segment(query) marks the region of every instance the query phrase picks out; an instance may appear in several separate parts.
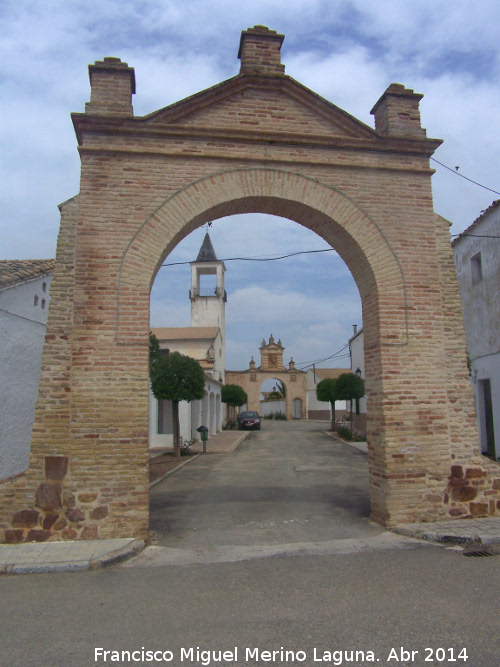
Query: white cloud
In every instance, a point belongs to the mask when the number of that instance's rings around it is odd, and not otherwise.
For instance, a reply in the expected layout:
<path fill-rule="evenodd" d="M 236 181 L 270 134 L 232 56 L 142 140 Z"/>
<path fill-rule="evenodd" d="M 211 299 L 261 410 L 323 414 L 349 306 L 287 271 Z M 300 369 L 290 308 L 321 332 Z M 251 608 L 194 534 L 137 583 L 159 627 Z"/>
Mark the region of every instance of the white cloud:
<path fill-rule="evenodd" d="M 227 310 L 233 322 L 246 321 L 250 319 L 254 322 L 259 322 L 271 324 L 282 323 L 286 325 L 315 321 L 332 320 L 334 315 L 351 318 L 359 315 L 359 304 L 352 293 L 345 296 L 336 295 L 330 299 L 315 296 L 311 287 L 306 292 L 273 290 L 260 286 L 248 286 L 233 293 Z"/>

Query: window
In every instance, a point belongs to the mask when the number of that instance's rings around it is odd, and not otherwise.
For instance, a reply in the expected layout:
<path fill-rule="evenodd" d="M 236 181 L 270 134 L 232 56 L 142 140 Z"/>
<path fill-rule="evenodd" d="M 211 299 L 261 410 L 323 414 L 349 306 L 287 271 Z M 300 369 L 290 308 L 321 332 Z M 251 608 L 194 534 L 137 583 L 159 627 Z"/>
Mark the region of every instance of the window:
<path fill-rule="evenodd" d="M 482 266 L 481 253 L 479 252 L 471 258 L 470 262 L 471 266 L 471 270 L 472 284 L 476 284 L 482 281 L 483 277 L 482 270 Z"/>
<path fill-rule="evenodd" d="M 482 449 L 483 453 L 492 458 L 496 458 L 494 427 L 494 421 L 491 383 L 490 379 L 484 379 L 478 381 L 479 397 L 479 417 Z"/>
<path fill-rule="evenodd" d="M 35 295 L 34 298 L 34 307 L 38 307 L 39 299 L 38 295 Z"/>
<path fill-rule="evenodd" d="M 41 308 L 44 309 L 45 309 L 46 305 L 46 301 L 47 300 L 43 299 L 41 301 Z"/>
<path fill-rule="evenodd" d="M 48 283 L 44 282 L 42 284 L 42 290 L 45 294 L 47 290 L 47 284 Z"/>

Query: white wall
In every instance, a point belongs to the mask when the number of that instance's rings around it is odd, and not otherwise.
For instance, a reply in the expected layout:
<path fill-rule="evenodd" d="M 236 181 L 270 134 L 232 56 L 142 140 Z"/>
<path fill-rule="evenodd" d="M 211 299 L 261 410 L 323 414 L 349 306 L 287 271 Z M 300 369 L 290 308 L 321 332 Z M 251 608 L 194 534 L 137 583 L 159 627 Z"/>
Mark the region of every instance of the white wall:
<path fill-rule="evenodd" d="M 356 335 L 351 338 L 349 342 L 350 346 L 351 360 L 351 370 L 354 374 L 358 368 L 361 370 L 361 378 L 365 379 L 364 345 L 364 333 L 362 328 Z M 363 398 L 359 399 L 359 412 L 362 414 L 366 414 L 367 410 L 367 398 L 365 394 Z"/>
<path fill-rule="evenodd" d="M 470 233 L 480 236 L 466 236 L 459 239 L 453 248 L 467 340 L 467 349 L 471 359 L 500 352 L 500 241 L 485 236 L 500 236 L 500 205 L 474 226 Z M 473 276 L 472 259 L 481 253 L 482 280 L 474 282 Z"/>
<path fill-rule="evenodd" d="M 260 415 L 264 416 L 272 413 L 281 412 L 286 414 L 286 400 L 285 399 L 281 400 L 260 401 Z"/>
<path fill-rule="evenodd" d="M 306 406 L 307 414 L 311 411 L 327 411 L 330 419 L 331 419 L 331 406 L 329 402 L 318 401 L 316 394 L 316 388 L 318 383 L 323 379 L 312 367 L 307 372 Z M 346 410 L 346 401 L 336 401 L 335 406 L 336 411 Z"/>
<path fill-rule="evenodd" d="M 467 230 L 469 234 L 458 239 L 453 246 L 454 259 L 456 267 L 467 342 L 467 350 L 471 364 L 471 379 L 473 386 L 482 452 L 486 451 L 486 433 L 485 418 L 479 381 L 489 379 L 491 384 L 494 432 L 496 457 L 500 459 L 500 250 L 499 241 L 491 237 L 500 237 L 500 206 L 492 206 Z M 477 258 L 480 257 L 481 277 L 477 279 Z"/>
<path fill-rule="evenodd" d="M 49 299 L 49 288 L 52 276 L 48 276 L 10 287 L 0 291 L 0 432 L 0 479 L 4 479 L 20 473 L 27 469 L 29 460 L 31 434 L 41 372 L 41 363 Z M 34 297 L 38 297 L 36 306 Z"/>
<path fill-rule="evenodd" d="M 209 429 L 209 437 L 214 435 L 222 429 L 222 413 L 223 405 L 220 400 L 222 384 L 206 377 L 205 386 L 205 394 L 203 400 L 190 402 L 180 401 L 179 406 L 180 436 L 187 440 L 201 440 L 200 434 L 196 431 L 199 426 L 204 425 Z M 149 449 L 169 449 L 173 447 L 172 409 L 171 401 L 162 401 L 161 408 L 150 390 L 149 399 Z M 159 419 L 159 413 L 163 414 L 163 433 L 158 433 Z"/>
<path fill-rule="evenodd" d="M 472 362 L 471 369 L 471 376 L 474 392 L 482 453 L 487 451 L 486 424 L 484 413 L 484 406 L 480 389 L 480 380 L 490 379 L 493 411 L 493 422 L 496 451 L 496 457 L 500 459 L 500 358 L 500 354 L 496 354 L 482 357 Z"/>

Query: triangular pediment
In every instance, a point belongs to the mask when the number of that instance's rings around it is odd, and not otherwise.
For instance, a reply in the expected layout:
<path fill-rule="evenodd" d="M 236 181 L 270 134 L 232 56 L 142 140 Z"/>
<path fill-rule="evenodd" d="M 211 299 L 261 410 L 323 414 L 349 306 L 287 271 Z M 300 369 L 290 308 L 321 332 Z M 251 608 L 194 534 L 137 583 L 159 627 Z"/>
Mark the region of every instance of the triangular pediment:
<path fill-rule="evenodd" d="M 168 127 L 185 127 L 193 131 L 211 129 L 217 131 L 246 132 L 281 135 L 295 135 L 315 137 L 344 137 L 352 139 L 375 139 L 377 135 L 374 130 L 287 76 L 277 78 L 238 76 L 141 119 L 149 126 Z"/>

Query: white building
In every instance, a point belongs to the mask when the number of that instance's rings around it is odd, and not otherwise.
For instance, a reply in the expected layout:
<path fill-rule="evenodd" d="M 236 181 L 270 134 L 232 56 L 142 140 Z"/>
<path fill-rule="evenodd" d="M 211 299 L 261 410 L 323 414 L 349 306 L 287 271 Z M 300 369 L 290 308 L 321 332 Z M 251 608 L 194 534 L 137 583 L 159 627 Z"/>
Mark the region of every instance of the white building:
<path fill-rule="evenodd" d="M 349 339 L 349 343 L 351 362 L 351 372 L 356 374 L 365 380 L 364 345 L 364 337 L 363 328 L 358 330 L 356 325 L 353 325 L 354 331 L 353 336 Z M 367 411 L 367 395 L 358 400 L 353 411 L 353 427 L 354 431 L 362 434 L 366 434 Z"/>
<path fill-rule="evenodd" d="M 49 289 L 55 260 L 2 260 L 0 264 L 0 375 L 0 480 L 14 476 L 28 469 L 30 442 L 41 371 L 41 361 L 49 300 Z"/>
<path fill-rule="evenodd" d="M 500 446 L 494 442 L 500 437 L 500 200 L 497 200 L 474 221 L 471 226 L 452 242 L 455 263 L 464 318 L 471 377 L 474 390 L 482 453 L 494 458 L 500 459 Z"/>
<path fill-rule="evenodd" d="M 160 349 L 179 352 L 197 360 L 205 371 L 205 395 L 201 401 L 179 402 L 180 436 L 186 440 L 201 439 L 197 429 L 202 425 L 208 427 L 208 437 L 214 435 L 222 429 L 222 415 L 221 390 L 225 377 L 225 305 L 227 298 L 224 286 L 225 264 L 217 259 L 210 238 L 207 232 L 196 261 L 191 263 L 191 327 L 157 328 L 151 329 L 159 341 Z M 157 401 L 150 391 L 149 441 L 151 450 L 169 448 L 173 445 L 172 407 L 170 401 L 161 400 Z"/>
<path fill-rule="evenodd" d="M 332 417 L 330 403 L 319 401 L 316 395 L 316 389 L 317 385 L 321 380 L 329 378 L 336 379 L 340 375 L 349 371 L 348 369 L 326 368 L 316 368 L 312 367 L 308 369 L 306 377 L 306 409 L 307 419 L 312 420 L 326 420 L 331 421 Z M 337 401 L 335 404 L 336 419 L 341 419 L 344 415 L 346 411 L 346 401 Z"/>

